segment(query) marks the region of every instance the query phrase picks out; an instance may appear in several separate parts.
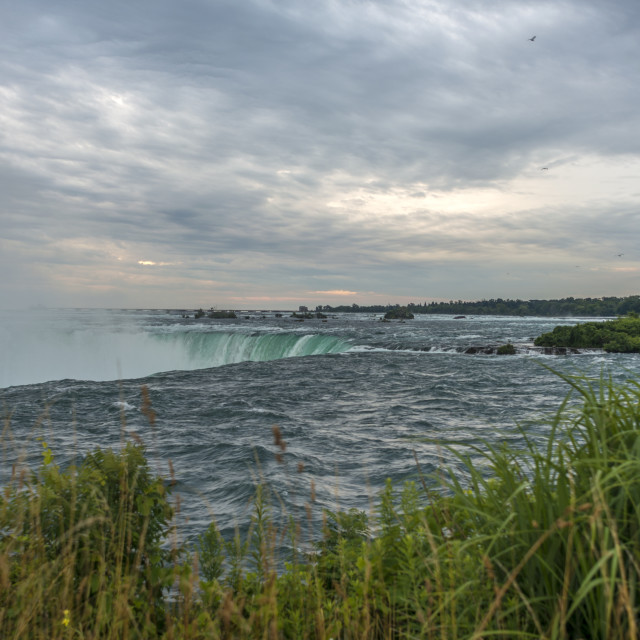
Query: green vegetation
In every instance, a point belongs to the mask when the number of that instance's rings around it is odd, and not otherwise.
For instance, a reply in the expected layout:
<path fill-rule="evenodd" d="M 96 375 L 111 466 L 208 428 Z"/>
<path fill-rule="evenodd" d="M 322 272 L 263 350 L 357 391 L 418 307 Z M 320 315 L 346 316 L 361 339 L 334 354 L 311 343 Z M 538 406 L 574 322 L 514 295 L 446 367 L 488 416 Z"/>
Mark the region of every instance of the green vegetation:
<path fill-rule="evenodd" d="M 235 319 L 238 317 L 234 311 L 218 310 L 210 309 L 208 313 L 207 312 L 207 317 L 213 319 Z"/>
<path fill-rule="evenodd" d="M 313 486 L 309 496 L 307 521 L 297 523 L 277 514 L 278 497 L 265 486 L 257 486 L 250 531 L 226 540 L 213 523 L 192 549 L 178 544 L 172 532 L 169 483 L 151 474 L 141 444 L 128 444 L 119 452 L 94 450 L 77 467 L 61 470 L 44 442 L 41 468 L 30 474 L 17 472 L 0 496 L 0 637 L 7 639 L 188 638 L 311 638 L 315 639 L 462 638 L 634 639 L 638 637 L 640 554 L 640 384 L 633 380 L 622 386 L 563 375 L 572 392 L 551 421 L 546 445 L 523 434 L 523 451 L 483 444 L 471 453 L 485 458 L 486 465 L 475 465 L 465 453 L 457 454 L 456 466 L 468 480 L 463 486 L 455 472 L 442 469 L 438 481 L 421 477 L 399 489 L 387 484 L 374 516 L 358 511 L 325 514 L 323 533 L 308 556 L 298 551 L 313 534 Z M 290 539 L 291 557 L 278 557 L 277 548 L 286 535 Z M 287 448 L 278 429 L 274 428 L 276 455 L 281 457 Z M 11 433 L 8 417 L 2 432 Z"/>
<path fill-rule="evenodd" d="M 385 320 L 398 319 L 404 320 L 405 319 L 414 319 L 414 314 L 409 311 L 407 307 L 396 307 L 386 312 L 384 318 Z"/>
<path fill-rule="evenodd" d="M 609 352 L 640 353 L 640 319 L 636 313 L 629 313 L 626 317 L 604 322 L 588 322 L 572 326 L 557 326 L 550 332 L 540 335 L 534 342 L 535 346 L 551 347 L 555 346 L 581 348 L 599 348 Z"/>
<path fill-rule="evenodd" d="M 640 295 L 625 297 L 577 298 L 570 297 L 556 300 L 513 300 L 501 298 L 477 301 L 462 301 L 409 303 L 406 308 L 414 314 L 486 315 L 540 316 L 547 317 L 603 317 L 623 315 L 629 312 L 640 312 Z M 355 304 L 333 307 L 323 304 L 316 307 L 316 311 L 339 312 L 384 313 L 397 309 L 400 305 L 381 305 L 361 306 Z"/>
<path fill-rule="evenodd" d="M 497 350 L 497 355 L 513 355 L 517 352 L 515 348 L 511 343 L 508 343 L 504 345 L 499 346 Z"/>

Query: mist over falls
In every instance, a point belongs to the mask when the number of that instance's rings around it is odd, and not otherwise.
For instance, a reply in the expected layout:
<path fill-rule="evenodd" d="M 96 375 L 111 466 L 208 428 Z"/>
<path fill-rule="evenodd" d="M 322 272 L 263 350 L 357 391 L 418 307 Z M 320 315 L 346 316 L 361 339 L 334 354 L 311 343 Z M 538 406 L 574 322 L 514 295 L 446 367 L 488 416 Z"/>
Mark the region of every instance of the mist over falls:
<path fill-rule="evenodd" d="M 0 387 L 28 384 L 65 379 L 99 381 L 139 378 L 166 371 L 203 369 L 248 361 L 261 362 L 285 358 L 343 352 L 351 348 L 349 343 L 335 336 L 314 334 L 282 333 L 248 333 L 216 331 L 128 332 L 76 328 L 65 331 L 45 330 L 30 334 L 6 335 L 2 350 L 12 367 L 2 367 Z"/>
<path fill-rule="evenodd" d="M 315 319 L 303 322 L 280 314 L 249 314 L 235 320 L 185 319 L 179 313 L 156 310 L 132 310 L 51 309 L 35 313 L 0 313 L 0 388 L 67 379 L 93 381 L 136 379 L 168 371 L 190 371 L 246 362 L 266 362 L 286 358 L 382 350 L 430 353 L 442 351 L 462 353 L 469 348 L 503 344 L 508 341 L 521 347 L 520 352 L 526 352 L 534 337 L 553 328 L 560 320 L 552 318 L 526 318 L 483 316 L 461 320 L 443 316 L 418 316 L 412 321 L 382 323 L 376 314 L 339 314 L 323 322 Z"/>

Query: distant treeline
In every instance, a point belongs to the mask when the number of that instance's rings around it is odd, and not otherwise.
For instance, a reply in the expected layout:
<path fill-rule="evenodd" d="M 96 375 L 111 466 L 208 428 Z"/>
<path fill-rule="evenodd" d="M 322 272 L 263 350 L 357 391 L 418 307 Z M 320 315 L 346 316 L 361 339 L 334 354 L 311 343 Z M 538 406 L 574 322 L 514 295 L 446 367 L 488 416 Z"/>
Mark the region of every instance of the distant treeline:
<path fill-rule="evenodd" d="M 538 316 L 582 316 L 587 317 L 624 315 L 631 311 L 640 313 L 640 295 L 625 297 L 577 298 L 570 297 L 554 300 L 513 300 L 501 298 L 471 302 L 465 301 L 410 303 L 405 307 L 413 314 L 489 315 Z M 333 307 L 329 305 L 318 305 L 315 311 L 334 312 L 384 313 L 402 306 L 400 305 L 378 305 L 362 306 L 353 304 Z"/>

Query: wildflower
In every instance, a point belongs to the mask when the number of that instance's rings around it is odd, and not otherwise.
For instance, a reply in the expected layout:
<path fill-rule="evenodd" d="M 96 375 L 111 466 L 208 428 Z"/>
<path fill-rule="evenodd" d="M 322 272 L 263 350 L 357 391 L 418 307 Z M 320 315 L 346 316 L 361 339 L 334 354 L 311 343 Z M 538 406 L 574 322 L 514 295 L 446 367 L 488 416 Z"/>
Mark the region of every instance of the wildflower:
<path fill-rule="evenodd" d="M 62 624 L 64 627 L 68 627 L 70 623 L 70 612 L 67 608 L 63 611 L 63 615 Z"/>

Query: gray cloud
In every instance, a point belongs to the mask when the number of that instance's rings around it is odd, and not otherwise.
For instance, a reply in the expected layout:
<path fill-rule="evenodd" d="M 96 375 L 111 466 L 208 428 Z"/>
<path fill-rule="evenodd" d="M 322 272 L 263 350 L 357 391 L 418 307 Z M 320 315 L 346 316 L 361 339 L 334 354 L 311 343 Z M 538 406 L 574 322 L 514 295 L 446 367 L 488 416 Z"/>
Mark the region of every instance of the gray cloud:
<path fill-rule="evenodd" d="M 520 286 L 518 297 L 553 295 L 636 293 L 632 280 L 602 263 L 614 247 L 625 246 L 625 268 L 639 268 L 638 190 L 629 188 L 640 166 L 640 37 L 640 9 L 635 2 L 521 2 L 400 0 L 303 3 L 298 0 L 111 2 L 32 2 L 13 5 L 0 26 L 0 247 L 11 272 L 3 297 L 17 304 L 43 294 L 47 303 L 100 304 L 99 293 L 73 274 L 111 284 L 107 304 L 177 306 L 206 302 L 211 286 L 222 296 L 264 295 L 275 299 L 335 288 L 335 278 L 346 279 L 343 287 L 373 298 L 392 295 L 402 281 L 407 296 L 496 297 Z M 590 276 L 547 274 L 549 265 L 579 259 L 593 269 Z M 522 278 L 506 280 L 499 274 L 514 272 L 521 263 Z M 168 265 L 140 269 L 139 260 Z M 553 174 L 543 183 L 541 166 Z"/>

